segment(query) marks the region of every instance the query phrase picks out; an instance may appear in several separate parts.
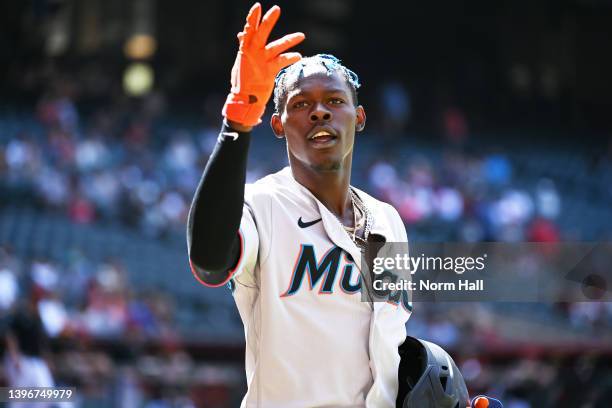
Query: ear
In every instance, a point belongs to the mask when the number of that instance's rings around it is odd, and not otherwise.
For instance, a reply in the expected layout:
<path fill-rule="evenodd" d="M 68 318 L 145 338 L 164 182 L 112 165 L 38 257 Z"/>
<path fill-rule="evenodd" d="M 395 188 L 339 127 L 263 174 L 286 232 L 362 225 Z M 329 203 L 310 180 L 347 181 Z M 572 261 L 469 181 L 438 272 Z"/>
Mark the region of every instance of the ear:
<path fill-rule="evenodd" d="M 356 107 L 356 119 L 357 117 L 356 124 L 356 130 L 357 132 L 361 132 L 365 127 L 366 121 L 366 116 L 365 111 L 362 105 L 360 105 Z"/>
<path fill-rule="evenodd" d="M 271 117 L 270 124 L 273 131 L 276 137 L 280 139 L 284 138 L 285 136 L 284 128 L 281 119 L 280 115 L 278 113 L 274 113 Z"/>

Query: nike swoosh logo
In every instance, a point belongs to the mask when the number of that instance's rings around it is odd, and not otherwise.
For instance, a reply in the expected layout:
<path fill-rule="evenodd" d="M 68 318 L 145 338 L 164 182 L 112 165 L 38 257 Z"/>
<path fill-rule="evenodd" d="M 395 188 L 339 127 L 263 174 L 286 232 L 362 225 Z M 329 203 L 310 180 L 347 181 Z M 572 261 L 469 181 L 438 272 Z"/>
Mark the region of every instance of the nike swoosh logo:
<path fill-rule="evenodd" d="M 308 222 L 304 222 L 303 223 L 302 218 L 301 216 L 298 220 L 298 226 L 301 228 L 306 228 L 311 226 L 321 221 L 323 219 L 321 218 L 317 219 L 313 221 Z"/>
<path fill-rule="evenodd" d="M 239 135 L 237 132 L 222 132 L 221 135 L 222 135 L 226 138 L 230 138 L 234 141 L 238 139 Z"/>

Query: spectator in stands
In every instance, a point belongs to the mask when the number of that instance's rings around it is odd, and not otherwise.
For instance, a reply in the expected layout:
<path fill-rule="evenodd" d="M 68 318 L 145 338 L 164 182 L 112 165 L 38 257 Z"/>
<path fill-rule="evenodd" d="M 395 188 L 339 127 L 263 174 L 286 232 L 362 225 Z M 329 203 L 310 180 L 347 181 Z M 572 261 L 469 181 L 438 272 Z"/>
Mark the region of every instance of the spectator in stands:
<path fill-rule="evenodd" d="M 48 351 L 47 337 L 35 304 L 31 302 L 25 302 L 11 315 L 7 333 L 4 336 L 6 347 L 4 359 L 4 367 L 5 375 L 8 381 L 8 386 L 14 388 L 37 387 L 53 387 L 55 383 L 48 365 L 45 359 L 45 355 Z M 51 404 L 36 402 L 38 403 L 10 403 L 8 407 L 47 407 Z"/>
<path fill-rule="evenodd" d="M 0 317 L 11 310 L 18 298 L 20 292 L 19 283 L 19 278 L 21 271 L 20 263 L 7 247 L 0 245 Z"/>

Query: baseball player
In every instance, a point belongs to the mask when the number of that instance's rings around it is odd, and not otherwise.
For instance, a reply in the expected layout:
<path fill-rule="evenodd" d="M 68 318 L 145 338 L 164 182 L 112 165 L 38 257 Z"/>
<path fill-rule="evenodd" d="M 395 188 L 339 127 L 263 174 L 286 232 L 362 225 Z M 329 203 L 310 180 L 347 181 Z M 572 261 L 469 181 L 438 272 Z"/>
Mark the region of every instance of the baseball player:
<path fill-rule="evenodd" d="M 363 131 L 366 121 L 365 109 L 357 102 L 358 76 L 332 56 L 322 55 L 306 58 L 289 50 L 305 38 L 303 33 L 293 33 L 271 42 L 267 40 L 280 14 L 280 7 L 274 6 L 262 17 L 262 8 L 257 2 L 249 12 L 244 30 L 238 34 L 239 50 L 231 75 L 231 90 L 222 111 L 224 119 L 218 142 L 207 164 L 193 200 L 189 216 L 187 235 L 190 265 L 195 277 L 206 286 L 230 285 L 245 329 L 247 390 L 241 407 L 395 407 L 398 396 L 399 345 L 406 339 L 405 324 L 413 308 L 405 294 L 383 302 L 362 301 L 362 291 L 366 291 L 367 268 L 362 266 L 362 256 L 370 243 L 407 242 L 404 225 L 395 209 L 350 185 L 352 155 L 356 132 Z M 270 125 L 276 137 L 285 139 L 290 167 L 245 186 L 247 155 L 253 127 L 259 125 L 267 103 L 273 93 L 275 108 Z"/>

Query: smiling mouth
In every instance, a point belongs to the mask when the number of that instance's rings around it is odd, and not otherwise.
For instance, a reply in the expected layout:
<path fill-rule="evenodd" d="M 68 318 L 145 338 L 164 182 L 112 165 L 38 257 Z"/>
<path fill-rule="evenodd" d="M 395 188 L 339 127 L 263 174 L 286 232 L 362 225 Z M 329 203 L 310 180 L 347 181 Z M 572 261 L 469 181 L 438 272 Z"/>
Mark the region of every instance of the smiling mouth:
<path fill-rule="evenodd" d="M 334 144 L 338 138 L 332 131 L 328 130 L 320 130 L 308 137 L 309 142 L 316 147 L 327 147 Z"/>

